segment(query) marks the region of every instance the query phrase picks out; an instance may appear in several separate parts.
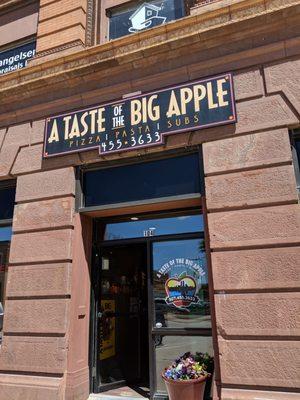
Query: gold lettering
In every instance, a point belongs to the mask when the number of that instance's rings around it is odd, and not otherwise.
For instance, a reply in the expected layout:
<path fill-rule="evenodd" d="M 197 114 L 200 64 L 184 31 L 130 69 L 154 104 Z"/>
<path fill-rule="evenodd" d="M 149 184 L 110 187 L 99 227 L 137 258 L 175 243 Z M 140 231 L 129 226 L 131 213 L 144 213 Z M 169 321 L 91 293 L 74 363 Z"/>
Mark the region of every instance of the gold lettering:
<path fill-rule="evenodd" d="M 195 85 L 193 89 L 194 95 L 194 107 L 196 112 L 199 112 L 200 110 L 200 102 L 205 98 L 206 94 L 206 90 L 205 86 L 201 85 Z"/>
<path fill-rule="evenodd" d="M 93 109 L 95 110 L 90 110 L 89 113 L 91 117 L 91 134 L 95 134 L 96 130 L 96 117 L 97 109 Z"/>
<path fill-rule="evenodd" d="M 199 122 L 199 118 L 198 115 L 195 114 L 194 117 L 194 123 L 198 123 Z"/>
<path fill-rule="evenodd" d="M 148 98 L 144 97 L 142 99 L 142 117 L 143 123 L 146 123 L 147 121 L 147 99 Z"/>
<path fill-rule="evenodd" d="M 175 122 L 176 126 L 179 126 L 177 127 L 181 126 L 181 119 L 180 118 L 176 118 Z"/>
<path fill-rule="evenodd" d="M 153 95 L 149 98 L 148 105 L 148 113 L 149 117 L 152 121 L 156 121 L 160 119 L 160 108 L 158 105 L 153 107 L 153 101 L 158 98 L 158 95 Z"/>
<path fill-rule="evenodd" d="M 168 128 L 171 128 L 173 126 L 171 121 L 169 120 L 167 121 L 168 125 Z"/>
<path fill-rule="evenodd" d="M 88 125 L 85 120 L 88 115 L 88 112 L 84 112 L 81 117 L 80 120 L 81 123 L 84 129 L 83 130 L 81 133 L 81 136 L 87 135 L 86 134 L 88 131 Z"/>
<path fill-rule="evenodd" d="M 172 90 L 170 98 L 170 101 L 168 110 L 166 114 L 168 118 L 170 118 L 174 115 L 179 116 L 181 115 L 180 111 L 175 94 L 174 90 Z"/>
<path fill-rule="evenodd" d="M 224 95 L 225 97 L 228 93 L 228 91 L 223 89 L 223 84 L 226 83 L 226 79 L 222 78 L 224 79 L 219 79 L 217 82 L 217 95 L 219 102 L 219 106 L 222 107 L 226 106 L 230 103 L 229 102 L 224 100 Z"/>
<path fill-rule="evenodd" d="M 187 115 L 184 120 L 185 121 L 185 125 L 189 125 L 190 123 L 190 119 Z"/>
<path fill-rule="evenodd" d="M 67 140 L 69 139 L 69 124 L 72 117 L 73 116 L 67 116 L 63 118 L 64 123 L 65 127 L 65 130 L 64 139 Z"/>
<path fill-rule="evenodd" d="M 69 135 L 69 138 L 78 137 L 80 137 L 80 131 L 79 126 L 78 119 L 76 114 L 74 114 L 74 115 L 71 131 Z"/>
<path fill-rule="evenodd" d="M 191 89 L 189 88 L 183 88 L 181 89 L 180 90 L 181 108 L 181 112 L 183 115 L 186 114 L 186 108 L 187 104 L 191 101 L 193 97 L 193 93 Z"/>
<path fill-rule="evenodd" d="M 216 103 L 214 103 L 213 94 L 212 84 L 213 83 L 209 82 L 207 84 L 207 89 L 208 103 L 208 107 L 209 109 L 213 109 L 218 108 L 218 104 Z"/>
<path fill-rule="evenodd" d="M 57 120 L 55 119 L 54 119 L 52 127 L 50 136 L 48 140 L 48 143 L 52 143 L 53 141 L 58 142 L 59 142 L 59 137 L 57 124 Z"/>
<path fill-rule="evenodd" d="M 97 121 L 98 127 L 98 133 L 100 132 L 104 132 L 105 130 L 104 124 L 105 120 L 104 116 L 103 115 L 103 114 L 105 110 L 105 108 L 103 107 L 98 109 L 98 117 Z"/>
<path fill-rule="evenodd" d="M 140 123 L 142 119 L 141 110 L 142 106 L 140 101 L 136 99 L 135 100 L 131 100 L 131 125 L 136 125 Z"/>

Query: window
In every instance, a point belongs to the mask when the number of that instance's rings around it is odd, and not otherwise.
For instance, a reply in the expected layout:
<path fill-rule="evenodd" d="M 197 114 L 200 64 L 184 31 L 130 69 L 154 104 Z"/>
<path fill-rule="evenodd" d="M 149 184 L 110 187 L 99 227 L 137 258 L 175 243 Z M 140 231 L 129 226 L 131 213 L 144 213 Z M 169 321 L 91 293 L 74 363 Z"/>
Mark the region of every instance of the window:
<path fill-rule="evenodd" d="M 35 37 L 37 30 L 38 16 L 39 2 L 37 1 L 28 0 L 26 1 L 20 2 L 13 7 L 8 7 L 4 8 L 0 16 L 0 76 L 7 73 L 20 69 L 26 66 L 28 61 L 35 55 L 36 41 Z"/>
<path fill-rule="evenodd" d="M 130 5 L 119 7 L 112 9 L 108 12 L 109 22 L 109 39 L 111 40 L 133 33 L 140 32 L 146 29 L 161 25 L 184 16 L 183 0 L 169 0 L 165 1 L 157 0 L 151 0 L 147 2 L 139 2 L 130 3 Z"/>
<path fill-rule="evenodd" d="M 84 207 L 91 207 L 122 203 L 135 202 L 161 198 L 168 198 L 176 196 L 193 195 L 200 194 L 200 178 L 199 157 L 198 153 L 183 156 L 157 160 L 153 161 L 85 172 L 83 178 Z"/>
<path fill-rule="evenodd" d="M 296 178 L 298 194 L 300 195 L 300 129 L 297 129 L 292 131 L 291 139 L 292 145 L 293 160 Z"/>
<path fill-rule="evenodd" d="M 204 227 L 203 216 L 198 214 L 192 215 L 182 215 L 173 217 L 144 219 L 139 217 L 131 217 L 129 221 L 109 223 L 105 225 L 104 238 L 105 241 L 114 240 L 152 236 L 156 236 L 170 234 L 174 234 L 198 232 L 199 230 L 203 231 Z"/>
<path fill-rule="evenodd" d="M 12 222 L 14 205 L 15 197 L 15 188 L 14 183 L 8 182 L 3 182 L 0 186 L 0 304 L 0 345 L 2 340 L 3 316 L 2 311 L 2 307 L 4 307 L 5 299 L 5 293 L 7 274 L 7 269 L 9 254 L 10 243 L 12 232 Z"/>
<path fill-rule="evenodd" d="M 186 13 L 184 0 L 167 0 L 129 1 L 119 0 L 117 1 L 107 0 L 102 1 L 102 8 L 101 12 L 102 16 L 100 23 L 100 30 L 101 42 L 118 38 L 127 35 L 143 31 L 169 22 L 184 17 Z"/>

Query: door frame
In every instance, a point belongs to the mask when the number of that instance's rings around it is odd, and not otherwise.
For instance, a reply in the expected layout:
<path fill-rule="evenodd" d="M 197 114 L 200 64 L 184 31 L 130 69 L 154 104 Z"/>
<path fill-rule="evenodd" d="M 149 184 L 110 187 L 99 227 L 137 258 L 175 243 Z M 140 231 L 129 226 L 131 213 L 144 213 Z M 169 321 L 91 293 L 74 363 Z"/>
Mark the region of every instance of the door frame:
<path fill-rule="evenodd" d="M 164 395 L 155 395 L 156 381 L 156 372 L 155 353 L 153 344 L 153 336 L 158 335 L 185 336 L 212 336 L 212 328 L 207 329 L 195 328 L 178 329 L 170 328 L 154 328 L 153 279 L 153 269 L 152 271 L 153 260 L 152 247 L 154 242 L 158 242 L 178 240 L 185 240 L 199 238 L 203 239 L 206 244 L 206 235 L 205 228 L 203 232 L 171 234 L 126 239 L 108 240 L 104 241 L 99 238 L 99 226 L 103 225 L 110 222 L 122 222 L 124 217 L 94 219 L 92 270 L 91 315 L 90 355 L 91 367 L 91 393 L 99 393 L 119 387 L 126 381 L 106 384 L 101 387 L 101 383 L 97 371 L 97 332 L 99 320 L 97 317 L 98 311 L 98 299 L 100 294 L 99 275 L 97 266 L 101 257 L 101 248 L 130 244 L 144 243 L 147 247 L 147 281 L 148 303 L 148 338 L 149 360 L 149 371 L 150 399 L 163 400 L 168 398 Z M 202 210 L 198 208 L 177 210 L 177 212 L 167 211 L 160 213 L 148 213 L 142 216 L 150 219 L 160 215 L 161 217 L 170 215 L 171 216 L 192 213 L 204 216 Z M 207 264 L 209 269 L 208 253 L 206 253 Z"/>

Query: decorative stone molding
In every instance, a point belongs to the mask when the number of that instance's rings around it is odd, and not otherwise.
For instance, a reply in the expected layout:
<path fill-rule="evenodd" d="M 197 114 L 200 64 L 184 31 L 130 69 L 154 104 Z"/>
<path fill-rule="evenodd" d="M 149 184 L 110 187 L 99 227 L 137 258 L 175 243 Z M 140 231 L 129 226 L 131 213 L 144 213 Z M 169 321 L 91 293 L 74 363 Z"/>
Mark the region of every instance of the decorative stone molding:
<path fill-rule="evenodd" d="M 60 74 L 64 76 L 63 80 L 83 74 L 89 70 L 101 69 L 119 65 L 131 64 L 148 56 L 161 53 L 168 50 L 174 53 L 178 50 L 199 42 L 207 49 L 208 44 L 213 40 L 215 45 L 228 45 L 225 34 L 234 30 L 234 26 L 240 23 L 249 25 L 262 18 L 261 23 L 264 27 L 266 20 L 271 28 L 272 16 L 276 22 L 283 19 L 282 12 L 286 16 L 296 14 L 298 0 L 290 1 L 284 5 L 270 5 L 262 11 L 258 11 L 250 7 L 249 0 L 236 0 L 232 6 L 225 5 L 226 1 L 221 1 L 219 9 L 206 11 L 199 15 L 189 16 L 178 21 L 154 28 L 136 35 L 131 35 L 100 45 L 89 48 L 70 55 L 49 60 L 41 65 L 35 65 L 0 77 L 0 93 L 8 95 L 10 91 L 15 93 L 26 86 L 29 91 L 31 85 L 34 90 L 40 87 L 44 87 L 46 81 L 50 81 Z M 242 13 L 237 11 L 236 5 L 244 6 Z M 256 0 L 264 4 L 268 4 L 262 0 Z M 209 42 L 207 38 L 209 34 Z"/>
<path fill-rule="evenodd" d="M 94 43 L 94 38 L 95 22 L 96 18 L 95 13 L 95 0 L 87 0 L 87 14 L 86 33 L 86 46 L 92 46 Z"/>

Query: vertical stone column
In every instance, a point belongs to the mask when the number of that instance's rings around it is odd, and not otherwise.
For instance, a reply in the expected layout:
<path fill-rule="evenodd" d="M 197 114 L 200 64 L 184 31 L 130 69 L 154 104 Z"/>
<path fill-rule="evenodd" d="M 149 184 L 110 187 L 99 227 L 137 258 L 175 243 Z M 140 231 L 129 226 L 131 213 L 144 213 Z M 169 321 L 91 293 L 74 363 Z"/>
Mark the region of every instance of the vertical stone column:
<path fill-rule="evenodd" d="M 297 201 L 296 185 L 292 161 L 288 129 L 273 129 L 203 144 L 210 243 L 212 251 L 212 265 L 222 386 L 222 399 L 251 399 L 255 397 L 278 399 L 294 399 L 297 394 L 286 393 L 300 387 L 297 363 L 300 356 L 299 338 L 300 330 L 297 321 L 299 313 L 300 287 L 299 265 L 300 255 L 300 213 Z M 256 128 L 254 123 L 249 129 Z"/>
<path fill-rule="evenodd" d="M 92 219 L 87 217 L 76 214 L 74 221 L 73 252 L 72 273 L 71 296 L 70 314 L 69 337 L 68 352 L 67 369 L 65 378 L 66 382 L 65 399 L 70 400 L 76 399 L 81 400 L 87 400 L 89 393 L 89 332 L 90 300 L 90 262 L 92 247 Z"/>
<path fill-rule="evenodd" d="M 83 369 L 83 363 L 87 371 L 88 325 L 89 277 L 86 260 L 82 255 L 88 248 L 83 246 L 82 231 L 82 224 L 75 221 L 74 216 L 75 177 L 73 167 L 54 170 L 29 174 L 18 177 L 16 200 L 8 277 L 6 306 L 4 324 L 4 337 L 0 359 L 0 399 L 35 399 L 51 400 L 65 399 L 67 376 L 69 370 Z M 84 382 L 82 391 L 82 381 L 77 386 L 80 393 L 76 398 L 86 400 L 88 392 L 88 376 Z M 81 338 L 78 343 L 82 346 L 75 350 L 73 345 L 74 329 Z M 78 285 L 80 275 L 85 288 Z M 83 303 L 84 309 L 74 311 L 76 307 L 80 309 Z M 76 366 L 79 357 L 82 364 Z M 77 301 L 79 297 L 83 298 L 82 302 Z M 74 254 L 76 259 L 73 264 Z"/>

